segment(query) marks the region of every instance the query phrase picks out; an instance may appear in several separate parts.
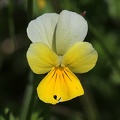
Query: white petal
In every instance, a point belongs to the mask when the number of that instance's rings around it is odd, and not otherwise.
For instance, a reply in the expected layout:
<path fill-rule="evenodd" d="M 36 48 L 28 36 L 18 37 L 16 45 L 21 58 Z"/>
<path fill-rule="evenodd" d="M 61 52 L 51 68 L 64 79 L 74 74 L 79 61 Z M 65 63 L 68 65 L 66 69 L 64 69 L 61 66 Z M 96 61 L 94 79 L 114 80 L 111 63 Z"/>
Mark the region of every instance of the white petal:
<path fill-rule="evenodd" d="M 29 38 L 32 42 L 41 42 L 47 45 L 51 48 L 52 48 L 52 43 L 55 29 L 58 19 L 58 14 L 54 13 L 46 13 L 39 17 L 34 20 L 32 20 L 29 24 L 27 29 L 27 33 Z"/>
<path fill-rule="evenodd" d="M 65 10 L 61 12 L 59 17 L 56 31 L 56 50 L 59 55 L 63 55 L 67 50 L 70 47 L 75 43 L 79 41 L 80 42 L 81 40 L 81 43 L 84 39 L 87 33 L 88 27 L 86 20 L 80 15 L 74 12 L 70 12 L 70 11 Z"/>

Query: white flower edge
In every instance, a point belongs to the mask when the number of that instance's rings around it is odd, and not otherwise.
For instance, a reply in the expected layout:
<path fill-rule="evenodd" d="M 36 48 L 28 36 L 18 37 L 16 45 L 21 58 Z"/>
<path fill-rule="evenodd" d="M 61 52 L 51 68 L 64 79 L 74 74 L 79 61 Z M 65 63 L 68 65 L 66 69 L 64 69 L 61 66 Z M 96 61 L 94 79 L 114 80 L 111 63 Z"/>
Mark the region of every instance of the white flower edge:
<path fill-rule="evenodd" d="M 52 49 L 54 48 L 57 50 L 55 50 L 58 55 L 64 55 L 67 50 L 73 45 L 77 42 L 82 42 L 86 36 L 88 29 L 88 25 L 86 20 L 80 15 L 74 12 L 66 11 L 68 10 L 63 10 L 59 15 L 55 13 L 46 13 L 40 16 L 34 20 L 31 21 L 28 25 L 27 30 L 27 34 L 29 38 L 32 42 L 41 42 L 47 45 Z"/>
<path fill-rule="evenodd" d="M 66 11 L 68 10 L 63 10 L 60 14 L 57 25 L 56 34 L 56 46 L 57 52 L 59 55 L 63 55 L 71 46 L 77 42 L 82 42 L 86 36 L 88 29 L 88 25 L 86 20 L 80 15 L 74 12 Z"/>
<path fill-rule="evenodd" d="M 54 38 L 53 38 L 55 30 L 56 25 L 58 21 L 58 17 L 59 15 L 55 13 L 46 13 L 40 16 L 34 20 L 31 21 L 28 25 L 27 30 L 27 34 L 29 38 L 32 42 L 41 42 L 47 45 L 52 49 L 52 43 Z"/>

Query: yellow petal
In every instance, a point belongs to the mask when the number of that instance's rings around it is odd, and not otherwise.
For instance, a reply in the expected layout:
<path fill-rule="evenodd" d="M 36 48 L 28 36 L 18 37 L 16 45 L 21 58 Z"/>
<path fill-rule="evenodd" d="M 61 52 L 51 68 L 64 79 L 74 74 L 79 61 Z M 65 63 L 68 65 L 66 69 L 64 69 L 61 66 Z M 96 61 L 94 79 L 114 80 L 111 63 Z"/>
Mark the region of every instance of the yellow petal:
<path fill-rule="evenodd" d="M 43 74 L 51 70 L 54 65 L 55 67 L 58 63 L 58 56 L 46 45 L 42 43 L 38 42 L 36 43 L 32 43 L 29 48 L 27 52 L 27 58 L 29 65 L 34 73 L 39 74 Z"/>
<path fill-rule="evenodd" d="M 62 64 L 69 68 L 71 70 L 76 73 L 83 73 L 87 72 L 92 69 L 95 65 L 98 58 L 98 55 L 96 51 L 92 46 L 90 43 L 86 42 L 79 42 L 75 44 L 65 53 L 65 56 L 64 54 L 63 59 Z"/>
<path fill-rule="evenodd" d="M 39 99 L 40 99 L 46 103 L 56 104 L 57 103 L 70 100 L 76 97 L 84 94 L 84 91 L 79 80 L 68 68 L 59 67 L 55 68 L 55 66 L 48 74 L 39 84 L 37 88 L 37 91 Z"/>

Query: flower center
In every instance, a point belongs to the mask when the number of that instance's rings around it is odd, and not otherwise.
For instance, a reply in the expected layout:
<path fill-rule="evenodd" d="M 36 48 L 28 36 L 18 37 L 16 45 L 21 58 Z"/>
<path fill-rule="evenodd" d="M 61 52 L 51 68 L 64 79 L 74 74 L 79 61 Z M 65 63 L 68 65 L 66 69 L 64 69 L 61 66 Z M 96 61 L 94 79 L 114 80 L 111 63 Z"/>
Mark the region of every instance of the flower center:
<path fill-rule="evenodd" d="M 64 67 L 66 66 L 62 63 L 63 58 L 62 57 L 64 56 L 59 56 L 57 68 L 59 66 Z"/>
<path fill-rule="evenodd" d="M 57 67 L 55 67 L 56 72 L 57 70 L 59 74 L 60 73 L 63 72 L 65 67 L 62 67 L 61 65 Z"/>

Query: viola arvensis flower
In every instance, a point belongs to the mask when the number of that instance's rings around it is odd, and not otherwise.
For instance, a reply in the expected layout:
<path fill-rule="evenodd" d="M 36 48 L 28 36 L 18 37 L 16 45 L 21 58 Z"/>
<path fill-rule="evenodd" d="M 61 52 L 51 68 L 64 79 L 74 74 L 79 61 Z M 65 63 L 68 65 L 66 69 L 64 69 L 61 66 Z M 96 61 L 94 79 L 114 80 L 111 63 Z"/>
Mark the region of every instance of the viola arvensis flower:
<path fill-rule="evenodd" d="M 97 53 L 90 43 L 86 42 L 83 42 L 84 39 L 87 33 L 88 27 L 86 20 L 80 15 L 74 12 L 66 11 L 68 10 L 63 10 L 60 14 L 52 13 L 48 13 L 44 14 L 41 16 L 30 22 L 27 29 L 27 33 L 29 38 L 33 43 L 30 46 L 27 52 L 27 59 L 30 67 L 34 73 L 39 74 L 43 74 L 48 73 L 44 79 L 40 82 L 37 88 L 37 92 L 39 99 L 47 103 L 55 104 L 61 102 L 70 100 L 76 97 L 84 94 L 84 91 L 79 80 L 74 73 L 83 73 L 87 72 L 92 69 L 95 65 L 98 57 Z"/>

